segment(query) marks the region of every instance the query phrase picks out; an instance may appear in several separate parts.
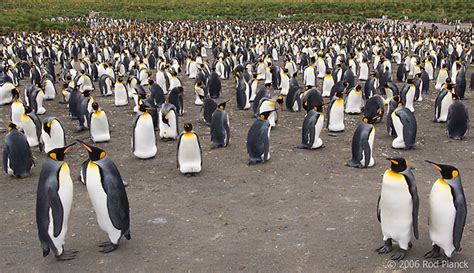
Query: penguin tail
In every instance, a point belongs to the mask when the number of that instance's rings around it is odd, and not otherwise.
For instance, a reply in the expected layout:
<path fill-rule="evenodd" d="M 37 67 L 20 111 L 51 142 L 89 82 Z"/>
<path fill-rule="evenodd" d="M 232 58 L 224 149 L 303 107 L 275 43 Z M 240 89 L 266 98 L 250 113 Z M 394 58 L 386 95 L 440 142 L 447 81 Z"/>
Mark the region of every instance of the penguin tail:
<path fill-rule="evenodd" d="M 130 231 L 128 230 L 124 235 L 124 237 L 128 240 L 132 239 L 131 238 Z"/>
<path fill-rule="evenodd" d="M 304 143 L 297 145 L 296 148 L 301 149 L 308 149 L 308 145 L 306 144 L 302 144 Z"/>

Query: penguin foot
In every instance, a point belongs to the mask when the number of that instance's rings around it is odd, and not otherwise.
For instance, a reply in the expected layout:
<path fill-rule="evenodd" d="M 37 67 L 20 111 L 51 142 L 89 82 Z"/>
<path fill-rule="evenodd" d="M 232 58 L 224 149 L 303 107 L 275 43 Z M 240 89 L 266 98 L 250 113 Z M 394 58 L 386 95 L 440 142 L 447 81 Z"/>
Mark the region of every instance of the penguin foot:
<path fill-rule="evenodd" d="M 118 245 L 113 243 L 109 241 L 107 242 L 105 242 L 98 247 L 102 247 L 102 249 L 98 252 L 105 253 L 103 254 L 109 253 L 115 251 L 118 247 Z"/>
<path fill-rule="evenodd" d="M 424 255 L 424 258 L 427 259 L 435 259 L 440 257 L 441 256 L 440 247 L 436 245 L 433 245 L 433 246 L 432 250 L 431 250 Z"/>
<path fill-rule="evenodd" d="M 56 260 L 61 261 L 68 261 L 74 259 L 78 251 L 74 249 L 73 249 L 66 251 L 65 249 L 62 254 L 58 256 L 56 256 Z"/>
<path fill-rule="evenodd" d="M 384 245 L 374 250 L 380 254 L 385 254 L 391 252 L 393 248 L 392 247 L 392 241 L 391 239 L 387 239 L 389 240 L 384 241 Z"/>
<path fill-rule="evenodd" d="M 400 249 L 398 252 L 391 256 L 391 259 L 397 261 L 403 260 L 406 254 L 406 250 Z"/>

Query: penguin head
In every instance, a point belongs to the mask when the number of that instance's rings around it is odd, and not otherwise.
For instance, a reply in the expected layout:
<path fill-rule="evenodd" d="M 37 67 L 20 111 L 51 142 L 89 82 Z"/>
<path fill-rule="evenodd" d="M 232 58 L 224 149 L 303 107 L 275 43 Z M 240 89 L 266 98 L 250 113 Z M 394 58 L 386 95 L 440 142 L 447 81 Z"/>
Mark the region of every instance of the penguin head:
<path fill-rule="evenodd" d="M 271 87 L 271 83 L 267 83 L 266 82 L 265 87 L 269 89 Z"/>
<path fill-rule="evenodd" d="M 407 81 L 407 84 L 414 84 L 414 79 L 407 79 L 406 83 Z"/>
<path fill-rule="evenodd" d="M 225 110 L 226 104 L 228 101 L 228 100 L 224 102 L 223 102 L 219 104 L 218 103 L 218 108 L 222 110 Z"/>
<path fill-rule="evenodd" d="M 191 123 L 187 123 L 184 125 L 184 129 L 186 133 L 188 133 L 192 132 L 193 128 L 192 124 Z"/>
<path fill-rule="evenodd" d="M 276 102 L 280 105 L 282 105 L 284 103 L 284 99 L 282 95 L 278 95 L 277 100 L 276 98 Z"/>
<path fill-rule="evenodd" d="M 263 112 L 259 114 L 259 118 L 263 120 L 267 120 L 269 116 L 270 116 L 273 111 L 265 111 L 267 112 Z"/>
<path fill-rule="evenodd" d="M 80 143 L 88 152 L 89 156 L 89 159 L 92 161 L 97 161 L 103 159 L 105 156 L 106 158 L 106 152 L 100 148 L 88 145 L 82 141 L 77 139 L 75 140 Z"/>
<path fill-rule="evenodd" d="M 11 90 L 11 93 L 14 100 L 19 99 L 20 95 L 19 90 L 16 88 L 15 88 Z"/>
<path fill-rule="evenodd" d="M 97 102 L 93 102 L 92 104 L 92 108 L 94 111 L 98 111 L 99 109 L 99 104 Z"/>
<path fill-rule="evenodd" d="M 398 173 L 405 171 L 408 167 L 408 163 L 406 159 L 399 157 L 395 157 L 397 158 L 387 158 L 391 163 L 390 169 L 395 172 Z"/>
<path fill-rule="evenodd" d="M 139 105 L 139 111 L 144 113 L 148 111 L 146 110 L 151 110 L 153 109 L 149 107 L 145 104 L 143 103 Z"/>
<path fill-rule="evenodd" d="M 24 105 L 24 112 L 26 115 L 32 112 L 32 108 L 30 106 Z"/>
<path fill-rule="evenodd" d="M 7 129 L 8 132 L 15 130 L 18 130 L 18 126 L 14 123 L 10 123 Z"/>
<path fill-rule="evenodd" d="M 76 144 L 75 142 L 71 144 L 61 148 L 56 148 L 52 150 L 49 152 L 48 153 L 49 158 L 50 158 L 56 161 L 64 161 L 65 155 L 71 148 L 72 146 Z"/>
<path fill-rule="evenodd" d="M 450 90 L 454 90 L 455 84 L 454 84 L 450 82 L 448 84 L 447 82 L 446 89 Z"/>
<path fill-rule="evenodd" d="M 436 169 L 441 173 L 442 178 L 446 180 L 450 180 L 454 179 L 459 176 L 459 171 L 456 167 L 449 165 L 435 163 L 431 161 L 427 160 L 424 160 L 429 163 Z"/>
<path fill-rule="evenodd" d="M 54 122 L 54 121 L 54 119 L 50 121 L 43 122 L 43 128 L 44 132 L 46 132 L 49 136 L 51 132 L 52 123 Z"/>

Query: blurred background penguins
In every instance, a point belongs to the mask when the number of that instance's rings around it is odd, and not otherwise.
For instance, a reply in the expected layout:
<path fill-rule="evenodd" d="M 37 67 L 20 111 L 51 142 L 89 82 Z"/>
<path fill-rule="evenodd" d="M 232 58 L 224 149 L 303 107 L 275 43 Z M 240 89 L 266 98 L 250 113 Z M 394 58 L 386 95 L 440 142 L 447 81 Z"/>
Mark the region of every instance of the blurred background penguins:
<path fill-rule="evenodd" d="M 68 228 L 69 217 L 73 199 L 73 184 L 68 164 L 65 161 L 65 155 L 75 143 L 70 144 L 72 145 L 51 150 L 43 164 L 38 183 L 36 207 L 36 219 L 39 239 L 43 250 L 43 257 L 46 257 L 52 249 L 57 260 L 72 260 L 78 251 L 73 250 L 66 251 L 63 246 Z"/>
<path fill-rule="evenodd" d="M 31 150 L 26 137 L 23 133 L 19 131 L 17 125 L 12 122 L 7 129 L 8 132 L 4 139 L 3 158 L 3 166 L 4 172 L 10 175 L 14 176 L 18 178 L 25 178 L 29 176 L 34 165 L 32 154 Z"/>
<path fill-rule="evenodd" d="M 178 140 L 177 151 L 177 166 L 180 172 L 188 176 L 193 176 L 201 172 L 202 166 L 202 151 L 198 135 L 193 131 L 193 127 L 191 123 L 184 124 L 184 132 L 181 133 Z"/>
<path fill-rule="evenodd" d="M 419 200 L 415 178 L 407 162 L 404 158 L 386 158 L 391 162 L 391 166 L 383 175 L 381 192 L 377 206 L 377 217 L 381 225 L 383 235 L 384 245 L 375 250 L 380 254 L 384 254 L 392 251 L 392 240 L 398 241 L 400 251 L 392 256 L 392 260 L 400 260 L 404 259 L 406 252 L 412 245 L 411 241 L 413 232 L 415 238 L 418 239 L 418 220 Z"/>
<path fill-rule="evenodd" d="M 430 212 L 429 231 L 429 235 L 432 242 L 432 250 L 425 254 L 425 258 L 438 258 L 442 255 L 441 248 L 445 255 L 449 258 L 453 257 L 455 251 L 457 252 L 461 251 L 461 242 L 467 214 L 467 206 L 460 175 L 459 170 L 454 166 L 436 163 L 427 160 L 436 170 L 440 171 L 441 177 L 433 185 L 429 197 Z"/>

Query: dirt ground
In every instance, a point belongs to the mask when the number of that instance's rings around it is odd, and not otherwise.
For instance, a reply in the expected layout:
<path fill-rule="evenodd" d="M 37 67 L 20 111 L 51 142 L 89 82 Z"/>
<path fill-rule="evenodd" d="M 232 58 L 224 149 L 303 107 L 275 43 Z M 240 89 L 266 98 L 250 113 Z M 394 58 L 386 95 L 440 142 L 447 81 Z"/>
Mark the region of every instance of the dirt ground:
<path fill-rule="evenodd" d="M 245 143 L 247 133 L 253 121 L 251 110 L 242 112 L 236 109 L 234 80 L 223 81 L 223 99 L 232 99 L 227 105 L 231 127 L 231 143 L 224 149 L 210 150 L 210 131 L 199 119 L 200 107 L 194 105 L 193 81 L 181 73 L 185 93 L 185 114 L 180 119 L 180 126 L 191 121 L 201 139 L 203 154 L 203 170 L 201 174 L 191 178 L 181 175 L 176 168 L 176 141 L 167 142 L 157 141 L 158 151 L 155 159 L 142 161 L 133 156 L 130 145 L 133 116 L 132 106 L 118 108 L 113 105 L 113 97 L 102 98 L 95 90 L 95 98 L 106 112 L 111 123 L 112 141 L 98 146 L 104 149 L 115 162 L 128 186 L 127 191 L 130 204 L 132 241 L 123 240 L 118 250 L 106 255 L 99 253 L 98 244 L 108 238 L 99 227 L 85 187 L 78 179 L 80 164 L 87 156 L 81 147 L 76 146 L 67 157 L 74 180 L 74 198 L 65 248 L 80 250 L 75 259 L 67 262 L 58 262 L 52 257 L 43 258 L 38 238 L 35 217 L 36 187 L 44 155 L 35 149 L 34 156 L 37 165 L 30 178 L 19 180 L 1 173 L 0 194 L 0 210 L 1 272 L 188 272 L 338 272 L 347 271 L 364 272 L 404 270 L 403 264 L 390 264 L 390 255 L 379 255 L 373 250 L 382 244 L 381 229 L 376 217 L 376 207 L 383 173 L 389 165 L 385 158 L 389 156 L 404 156 L 415 168 L 420 200 L 420 236 L 406 258 L 421 263 L 411 271 L 427 271 L 429 265 L 422 265 L 422 255 L 431 248 L 428 232 L 428 194 L 439 173 L 423 160 L 443 162 L 457 166 L 460 170 L 468 205 L 468 215 L 462 243 L 463 250 L 451 261 L 467 261 L 469 268 L 474 268 L 473 214 L 471 209 L 474 196 L 473 176 L 474 143 L 471 135 L 461 142 L 448 139 L 445 133 L 445 124 L 432 123 L 436 90 L 432 81 L 429 93 L 421 103 L 415 103 L 418 124 L 417 149 L 407 151 L 391 149 L 392 138 L 387 135 L 385 121 L 377 125 L 374 150 L 375 166 L 369 169 L 353 169 L 344 165 L 351 157 L 351 138 L 361 116 L 346 116 L 346 131 L 331 137 L 326 130 L 321 134 L 325 147 L 312 151 L 296 149 L 301 140 L 301 129 L 304 113 L 280 112 L 280 120 L 270 138 L 271 160 L 265 164 L 249 166 Z M 55 101 L 46 101 L 47 116 L 53 115 L 59 117 L 65 127 L 68 144 L 77 138 L 90 142 L 88 132 L 74 133 L 78 122 L 67 117 L 65 105 L 58 103 L 58 96 Z M 0 111 L 2 138 L 9 121 L 10 106 L 1 106 Z M 468 90 L 465 102 L 471 111 L 471 121 L 474 107 L 473 94 Z M 474 71 L 470 65 L 467 75 Z"/>

